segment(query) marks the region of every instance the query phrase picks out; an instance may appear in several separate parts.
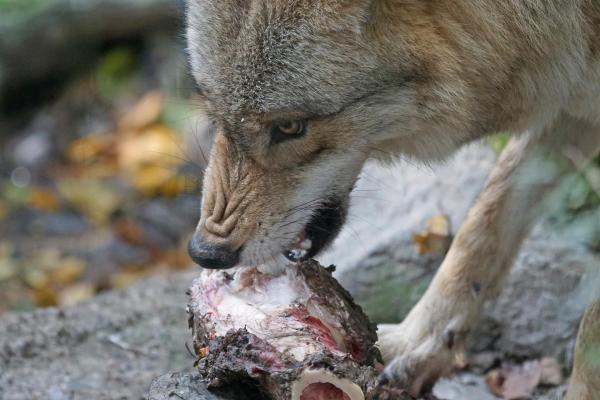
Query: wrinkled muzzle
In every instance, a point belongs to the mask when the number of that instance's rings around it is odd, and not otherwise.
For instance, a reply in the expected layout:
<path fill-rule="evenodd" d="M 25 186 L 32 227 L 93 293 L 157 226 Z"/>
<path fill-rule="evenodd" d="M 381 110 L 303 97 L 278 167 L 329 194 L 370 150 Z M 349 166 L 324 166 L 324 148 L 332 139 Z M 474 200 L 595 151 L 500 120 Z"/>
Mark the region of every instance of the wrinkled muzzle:
<path fill-rule="evenodd" d="M 210 161 L 204 176 L 203 194 L 200 220 L 188 247 L 191 258 L 202 267 L 214 269 L 230 268 L 238 264 L 243 247 L 248 240 L 256 231 L 257 219 L 260 213 L 257 208 L 259 188 L 265 186 L 260 183 L 265 178 L 261 170 L 256 164 L 241 157 L 238 151 L 225 140 L 222 136 L 218 134 L 211 152 Z"/>
<path fill-rule="evenodd" d="M 209 165 L 205 173 L 201 217 L 195 233 L 189 243 L 189 253 L 193 260 L 203 268 L 224 269 L 241 265 L 255 265 L 273 262 L 277 263 L 283 258 L 296 262 L 313 257 L 333 241 L 344 224 L 349 203 L 349 196 L 365 158 L 361 152 L 333 151 L 315 160 L 290 167 L 283 167 L 267 160 L 262 164 L 243 153 L 221 135 L 217 135 L 211 154 Z"/>
<path fill-rule="evenodd" d="M 217 135 L 211 154 L 210 161 L 204 177 L 203 195 L 200 220 L 195 233 L 189 243 L 189 254 L 196 263 L 205 268 L 222 269 L 234 267 L 240 262 L 242 253 L 247 246 L 252 247 L 253 254 L 259 252 L 258 244 L 265 245 L 266 237 L 257 242 L 258 237 L 268 235 L 268 230 L 279 218 L 289 198 L 289 188 L 297 187 L 297 180 L 293 175 L 278 171 L 269 170 L 244 155 L 221 135 Z M 268 253 L 269 249 L 263 247 L 262 252 Z"/>

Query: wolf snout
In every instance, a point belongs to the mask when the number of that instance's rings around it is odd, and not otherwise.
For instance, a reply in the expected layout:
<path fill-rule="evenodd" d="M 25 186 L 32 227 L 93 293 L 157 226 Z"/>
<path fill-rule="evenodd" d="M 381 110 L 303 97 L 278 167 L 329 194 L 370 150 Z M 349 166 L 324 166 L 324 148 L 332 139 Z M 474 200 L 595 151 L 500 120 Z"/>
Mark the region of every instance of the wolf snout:
<path fill-rule="evenodd" d="M 188 252 L 193 261 L 200 266 L 207 269 L 228 269 L 236 266 L 239 262 L 241 249 L 234 250 L 225 245 L 222 245 L 211 243 L 203 238 L 201 234 L 195 233 L 188 243 Z"/>

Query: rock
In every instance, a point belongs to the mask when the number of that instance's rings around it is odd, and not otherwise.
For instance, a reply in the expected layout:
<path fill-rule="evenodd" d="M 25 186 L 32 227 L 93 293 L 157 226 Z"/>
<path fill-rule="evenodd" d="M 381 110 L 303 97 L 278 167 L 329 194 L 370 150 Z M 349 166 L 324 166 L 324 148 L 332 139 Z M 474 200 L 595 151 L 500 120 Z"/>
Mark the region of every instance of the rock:
<path fill-rule="evenodd" d="M 191 282 L 193 274 L 185 273 L 169 277 L 161 277 L 143 282 L 125 291 L 114 291 L 72 308 L 39 310 L 31 313 L 10 313 L 0 318 L 0 400 L 53 399 L 57 400 L 78 398 L 101 399 L 141 399 L 153 378 L 171 370 L 181 370 L 192 366 L 194 359 L 184 347 L 189 337 L 185 307 L 187 300 L 185 292 Z"/>
<path fill-rule="evenodd" d="M 238 386 L 231 390 L 225 389 L 221 389 L 218 391 L 209 391 L 201 380 L 197 372 L 188 371 L 180 373 L 169 373 L 159 377 L 152 382 L 147 397 L 148 400 L 170 400 L 177 398 L 188 400 L 260 400 L 261 396 L 252 388 L 242 389 Z"/>
<path fill-rule="evenodd" d="M 480 376 L 471 374 L 462 374 L 449 379 L 443 379 L 437 383 L 434 389 L 434 394 L 442 400 L 461 400 L 465 399 L 480 400 L 498 400 L 498 398 L 490 393 L 486 386 L 484 379 Z"/>

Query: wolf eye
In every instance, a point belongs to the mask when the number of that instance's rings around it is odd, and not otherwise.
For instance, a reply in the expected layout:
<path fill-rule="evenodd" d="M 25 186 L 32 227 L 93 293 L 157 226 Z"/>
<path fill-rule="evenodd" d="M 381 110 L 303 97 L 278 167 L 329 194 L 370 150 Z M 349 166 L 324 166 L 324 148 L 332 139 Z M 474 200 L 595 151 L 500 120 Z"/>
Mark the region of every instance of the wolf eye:
<path fill-rule="evenodd" d="M 306 131 L 306 125 L 305 121 L 295 120 L 297 121 L 286 121 L 274 124 L 271 129 L 271 143 L 276 144 L 284 141 L 290 139 L 298 137 L 303 135 Z"/>

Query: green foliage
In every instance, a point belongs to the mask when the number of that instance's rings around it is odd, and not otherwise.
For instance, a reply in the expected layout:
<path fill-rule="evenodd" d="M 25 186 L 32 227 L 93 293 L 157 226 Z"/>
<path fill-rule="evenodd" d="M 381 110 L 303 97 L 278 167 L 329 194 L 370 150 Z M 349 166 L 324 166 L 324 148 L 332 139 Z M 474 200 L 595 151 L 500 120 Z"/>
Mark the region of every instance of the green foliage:
<path fill-rule="evenodd" d="M 25 1 L 21 0 L 0 0 L 0 12 L 5 13 L 18 13 L 23 14 L 35 12 L 40 10 L 51 4 L 53 2 L 50 0 L 29 0 Z"/>
<path fill-rule="evenodd" d="M 405 274 L 390 277 L 384 273 L 398 268 L 394 265 L 384 265 L 380 267 L 382 273 L 373 278 L 373 283 L 366 288 L 356 299 L 373 322 L 380 323 L 398 323 L 403 320 L 412 308 L 425 292 L 429 284 L 431 277 L 427 276 L 416 280 L 410 278 Z"/>
<path fill-rule="evenodd" d="M 566 198 L 568 210 L 575 211 L 573 212 L 600 206 L 600 196 L 591 186 L 584 174 L 578 174 L 575 179 Z M 591 166 L 587 168 L 592 168 Z"/>
<path fill-rule="evenodd" d="M 134 92 L 132 87 L 134 84 L 133 80 L 135 76 L 137 64 L 136 56 L 130 48 L 123 46 L 109 50 L 101 60 L 96 71 L 96 76 L 99 94 L 106 100 L 111 100 L 125 93 Z"/>
<path fill-rule="evenodd" d="M 186 123 L 189 119 L 196 111 L 191 103 L 177 99 L 167 100 L 161 116 L 161 121 L 167 126 L 178 131 L 182 131 L 186 128 Z"/>
<path fill-rule="evenodd" d="M 592 186 L 584 171 L 583 171 L 574 178 L 573 184 L 568 187 L 570 191 L 566 196 L 566 209 L 572 212 L 576 212 L 596 207 L 600 207 L 600 194 Z M 490 137 L 488 141 L 493 150 L 499 155 L 510 140 L 510 136 L 506 133 L 500 133 Z M 587 168 L 590 169 L 596 169 L 600 168 L 600 154 Z"/>
<path fill-rule="evenodd" d="M 55 0 L 0 0 L 0 27 L 5 26 L 12 26 L 25 27 L 30 20 L 44 11 L 53 4 L 55 3 Z"/>
<path fill-rule="evenodd" d="M 498 154 L 500 154 L 507 144 L 510 138 L 508 134 L 506 133 L 498 133 L 498 134 L 491 136 L 488 140 L 490 145 L 494 151 Z"/>

